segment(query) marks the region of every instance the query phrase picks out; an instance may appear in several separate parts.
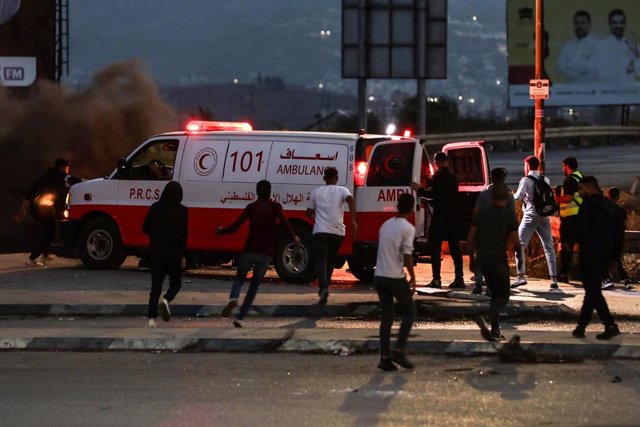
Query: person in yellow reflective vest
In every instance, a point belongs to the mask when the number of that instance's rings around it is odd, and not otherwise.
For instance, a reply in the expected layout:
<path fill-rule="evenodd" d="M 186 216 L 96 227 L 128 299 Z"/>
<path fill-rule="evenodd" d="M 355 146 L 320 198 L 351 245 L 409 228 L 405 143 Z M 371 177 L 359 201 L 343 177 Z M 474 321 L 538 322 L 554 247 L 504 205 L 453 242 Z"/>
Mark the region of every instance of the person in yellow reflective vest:
<path fill-rule="evenodd" d="M 566 283 L 569 283 L 569 274 L 573 253 L 573 248 L 577 240 L 576 231 L 577 225 L 577 216 L 582 202 L 582 198 L 578 191 L 580 181 L 583 177 L 582 173 L 578 170 L 578 163 L 575 157 L 568 157 L 563 160 L 562 165 L 563 172 L 565 179 L 559 193 L 556 197 L 559 207 L 561 221 L 560 230 L 560 240 L 561 244 L 560 257 L 560 270 L 558 276 L 558 281 Z"/>

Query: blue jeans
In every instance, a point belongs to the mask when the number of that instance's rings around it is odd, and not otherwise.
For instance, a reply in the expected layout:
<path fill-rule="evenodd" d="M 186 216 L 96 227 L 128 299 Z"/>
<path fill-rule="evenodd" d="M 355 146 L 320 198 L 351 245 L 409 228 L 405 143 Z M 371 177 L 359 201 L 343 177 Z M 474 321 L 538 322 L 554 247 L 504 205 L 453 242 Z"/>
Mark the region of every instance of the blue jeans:
<path fill-rule="evenodd" d="M 230 299 L 238 299 L 242 287 L 249 271 L 253 267 L 253 276 L 250 282 L 250 285 L 238 315 L 237 316 L 238 319 L 243 319 L 251 307 L 259 288 L 260 284 L 266 273 L 267 268 L 271 262 L 271 258 L 269 255 L 257 253 L 242 253 L 239 259 L 237 267 L 237 273 L 232 285 L 230 295 Z"/>
<path fill-rule="evenodd" d="M 521 251 L 516 253 L 516 268 L 518 265 L 518 260 L 522 259 L 522 269 L 517 271 L 518 275 L 524 275 L 526 271 L 524 260 L 524 252 L 534 233 L 536 233 L 540 239 L 543 247 L 550 277 L 556 277 L 556 256 L 553 244 L 553 240 L 550 221 L 549 217 L 542 217 L 537 215 L 533 216 L 525 213 L 519 226 L 518 230 L 518 234 L 521 245 Z"/>

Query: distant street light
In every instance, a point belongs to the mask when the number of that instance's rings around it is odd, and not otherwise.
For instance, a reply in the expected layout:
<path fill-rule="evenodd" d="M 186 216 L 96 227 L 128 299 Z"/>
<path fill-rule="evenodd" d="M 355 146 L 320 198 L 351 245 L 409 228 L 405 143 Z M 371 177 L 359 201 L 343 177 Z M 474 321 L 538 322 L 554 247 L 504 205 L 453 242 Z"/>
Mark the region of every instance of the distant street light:
<path fill-rule="evenodd" d="M 395 133 L 396 129 L 396 125 L 394 124 L 389 124 L 386 128 L 386 133 L 387 135 L 391 135 Z"/>
<path fill-rule="evenodd" d="M 375 97 L 373 96 L 369 96 L 368 100 L 371 101 L 375 101 Z"/>
<path fill-rule="evenodd" d="M 234 85 L 235 84 L 238 84 L 239 82 L 239 81 L 237 78 L 233 80 Z"/>
<path fill-rule="evenodd" d="M 496 85 L 501 85 L 502 81 L 501 83 L 501 80 L 496 80 Z"/>
<path fill-rule="evenodd" d="M 318 88 L 321 89 L 323 89 L 324 86 L 321 82 L 319 85 L 318 83 Z"/>
<path fill-rule="evenodd" d="M 461 101 L 463 101 L 464 97 L 463 99 L 463 96 L 459 95 L 461 96 L 458 96 L 458 100 Z"/>
<path fill-rule="evenodd" d="M 472 19 L 473 21 L 477 21 L 477 16 L 473 16 Z"/>

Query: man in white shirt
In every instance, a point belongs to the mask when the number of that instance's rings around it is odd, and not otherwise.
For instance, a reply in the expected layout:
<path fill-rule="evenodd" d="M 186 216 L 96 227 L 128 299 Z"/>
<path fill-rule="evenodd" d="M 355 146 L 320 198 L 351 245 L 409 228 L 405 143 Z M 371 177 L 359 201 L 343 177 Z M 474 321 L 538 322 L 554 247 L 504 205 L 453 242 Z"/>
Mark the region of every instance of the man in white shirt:
<path fill-rule="evenodd" d="M 379 230 L 379 242 L 374 280 L 380 303 L 381 311 L 380 338 L 380 352 L 381 358 L 378 368 L 385 371 L 393 371 L 397 370 L 394 362 L 407 369 L 411 369 L 415 366 L 405 356 L 404 350 L 416 313 L 416 309 L 412 297 L 415 291 L 416 281 L 413 265 L 413 245 L 415 234 L 415 228 L 408 220 L 412 214 L 415 200 L 411 194 L 405 193 L 398 198 L 397 208 L 398 214 L 384 223 Z M 402 320 L 395 348 L 392 353 L 390 349 L 390 341 L 394 312 L 394 297 L 398 301 L 402 314 Z M 410 276 L 410 281 L 406 280 L 405 266 Z"/>
<path fill-rule="evenodd" d="M 307 212 L 307 217 L 315 220 L 313 231 L 313 244 L 316 272 L 319 282 L 320 288 L 318 293 L 319 297 L 319 304 L 326 304 L 329 293 L 329 284 L 334 267 L 335 260 L 346 233 L 346 228 L 343 221 L 344 215 L 343 203 L 347 203 L 350 211 L 351 229 L 354 241 L 357 229 L 355 200 L 349 190 L 345 187 L 337 185 L 338 179 L 338 170 L 333 167 L 327 167 L 324 171 L 324 180 L 326 184 L 313 190 L 310 197 L 311 202 Z"/>
<path fill-rule="evenodd" d="M 566 76 L 568 82 L 583 82 L 596 80 L 595 67 L 594 59 L 595 61 L 596 40 L 589 34 L 591 27 L 591 17 L 589 13 L 583 10 L 579 10 L 574 15 L 573 19 L 574 33 L 576 38 L 564 43 L 557 61 L 557 70 Z"/>
<path fill-rule="evenodd" d="M 556 256 L 554 247 L 550 221 L 549 217 L 541 216 L 537 213 L 534 204 L 534 198 L 535 180 L 544 179 L 549 185 L 549 179 L 540 174 L 538 170 L 540 163 L 539 159 L 534 156 L 530 156 L 524 159 L 524 171 L 525 175 L 520 181 L 518 189 L 514 195 L 514 199 L 522 201 L 523 216 L 518 229 L 518 236 L 520 240 L 521 249 L 516 252 L 517 280 L 510 286 L 513 288 L 528 284 L 525 278 L 526 269 L 525 265 L 524 252 L 529 242 L 533 236 L 534 232 L 538 235 L 543 246 L 546 260 L 551 281 L 551 287 L 550 292 L 561 292 L 558 286 L 556 272 Z"/>
<path fill-rule="evenodd" d="M 614 9 L 609 14 L 609 27 L 612 33 L 600 41 L 596 54 L 597 74 L 598 80 L 603 81 L 635 81 L 640 75 L 640 47 L 635 36 L 631 34 L 625 34 L 626 22 L 626 17 L 623 11 L 619 9 Z"/>

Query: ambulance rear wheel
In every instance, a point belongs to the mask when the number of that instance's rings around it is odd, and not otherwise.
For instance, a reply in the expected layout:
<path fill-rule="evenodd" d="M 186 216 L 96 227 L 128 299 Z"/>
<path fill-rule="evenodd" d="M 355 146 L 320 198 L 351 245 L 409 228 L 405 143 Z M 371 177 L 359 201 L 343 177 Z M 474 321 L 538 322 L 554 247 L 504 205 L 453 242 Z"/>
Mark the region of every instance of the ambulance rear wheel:
<path fill-rule="evenodd" d="M 111 220 L 107 218 L 96 218 L 87 221 L 80 230 L 78 245 L 78 254 L 84 265 L 92 269 L 117 269 L 124 261 L 126 256 L 119 231 L 115 223 Z"/>
<path fill-rule="evenodd" d="M 304 284 L 309 283 L 315 279 L 312 239 L 310 231 L 300 228 L 296 228 L 295 233 L 300 239 L 299 245 L 289 240 L 288 236 L 282 236 L 277 240 L 274 260 L 274 264 L 276 271 L 281 279 L 289 283 Z"/>
<path fill-rule="evenodd" d="M 348 260 L 349 269 L 350 273 L 354 276 L 359 280 L 363 282 L 369 282 L 373 281 L 375 269 L 375 262 L 369 262 L 365 260 L 357 258 L 352 258 Z"/>

